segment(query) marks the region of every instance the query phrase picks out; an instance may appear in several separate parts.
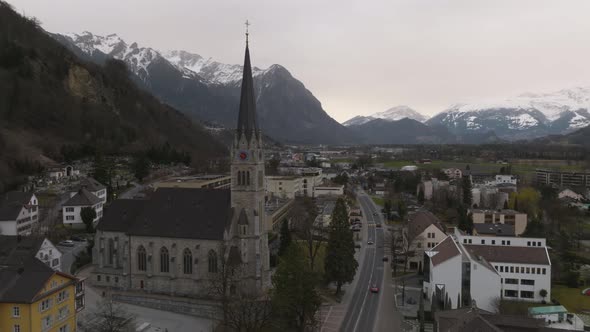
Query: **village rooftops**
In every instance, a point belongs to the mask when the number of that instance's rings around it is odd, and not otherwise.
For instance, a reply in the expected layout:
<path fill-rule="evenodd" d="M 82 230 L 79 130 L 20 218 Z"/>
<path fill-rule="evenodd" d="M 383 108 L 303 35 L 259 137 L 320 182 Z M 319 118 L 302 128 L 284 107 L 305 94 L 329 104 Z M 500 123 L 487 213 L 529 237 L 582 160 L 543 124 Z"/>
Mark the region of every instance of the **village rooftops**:
<path fill-rule="evenodd" d="M 67 201 L 62 206 L 92 206 L 97 204 L 102 201 L 96 196 L 85 188 L 83 187 L 73 196 Z"/>
<path fill-rule="evenodd" d="M 5 194 L 4 196 L 0 197 L 0 221 L 15 220 L 17 219 L 23 207 L 29 203 L 34 193 L 26 192 L 13 191 Z"/>
<path fill-rule="evenodd" d="M 547 252 L 545 247 L 526 247 L 508 246 L 486 245 L 473 245 L 463 244 L 464 247 L 473 255 L 482 257 L 489 262 L 494 263 L 513 263 L 524 264 L 547 265 L 551 265 Z"/>
<path fill-rule="evenodd" d="M 495 223 L 497 224 L 481 223 L 475 223 L 473 226 L 475 231 L 480 235 L 486 235 L 505 236 L 509 237 L 511 236 L 515 236 L 514 227 L 513 225 L 507 224 Z"/>
<path fill-rule="evenodd" d="M 408 224 L 408 240 L 413 241 L 416 237 L 424 232 L 430 225 L 434 225 L 439 228 L 444 234 L 445 230 L 439 219 L 431 213 L 427 211 L 417 211 L 412 217 Z"/>
<path fill-rule="evenodd" d="M 431 260 L 433 265 L 436 266 L 456 256 L 461 255 L 461 251 L 455 242 L 452 236 L 447 236 L 446 238 L 430 250 L 427 254 Z"/>

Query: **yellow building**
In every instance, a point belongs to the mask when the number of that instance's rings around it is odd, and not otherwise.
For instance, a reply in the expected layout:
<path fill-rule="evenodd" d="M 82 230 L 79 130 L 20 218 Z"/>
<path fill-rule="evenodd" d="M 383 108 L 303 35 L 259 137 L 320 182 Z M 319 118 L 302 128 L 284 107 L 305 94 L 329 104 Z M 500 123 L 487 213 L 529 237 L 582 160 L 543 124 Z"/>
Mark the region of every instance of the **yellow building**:
<path fill-rule="evenodd" d="M 37 259 L 32 257 L 26 263 L 0 266 L 0 332 L 73 332 L 77 330 L 76 314 L 84 308 L 84 292 L 83 283 L 75 277 L 61 272 L 55 271 Z"/>

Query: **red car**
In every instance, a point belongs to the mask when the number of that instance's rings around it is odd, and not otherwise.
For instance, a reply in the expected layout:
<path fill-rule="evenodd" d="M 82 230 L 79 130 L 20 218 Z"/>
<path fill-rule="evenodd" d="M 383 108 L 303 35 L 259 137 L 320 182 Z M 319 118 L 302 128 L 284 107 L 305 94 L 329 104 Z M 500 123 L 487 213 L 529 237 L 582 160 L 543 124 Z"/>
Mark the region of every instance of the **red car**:
<path fill-rule="evenodd" d="M 379 291 L 379 286 L 378 288 L 376 284 L 373 284 L 370 288 L 370 292 L 374 293 L 378 293 Z"/>

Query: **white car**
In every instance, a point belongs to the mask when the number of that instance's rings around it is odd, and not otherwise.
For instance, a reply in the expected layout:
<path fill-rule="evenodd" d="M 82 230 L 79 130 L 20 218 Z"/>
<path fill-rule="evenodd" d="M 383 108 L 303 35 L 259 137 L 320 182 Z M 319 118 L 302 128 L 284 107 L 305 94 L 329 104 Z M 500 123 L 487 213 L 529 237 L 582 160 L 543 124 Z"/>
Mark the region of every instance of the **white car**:
<path fill-rule="evenodd" d="M 369 245 L 373 245 L 374 243 L 374 242 L 369 240 L 367 243 Z"/>

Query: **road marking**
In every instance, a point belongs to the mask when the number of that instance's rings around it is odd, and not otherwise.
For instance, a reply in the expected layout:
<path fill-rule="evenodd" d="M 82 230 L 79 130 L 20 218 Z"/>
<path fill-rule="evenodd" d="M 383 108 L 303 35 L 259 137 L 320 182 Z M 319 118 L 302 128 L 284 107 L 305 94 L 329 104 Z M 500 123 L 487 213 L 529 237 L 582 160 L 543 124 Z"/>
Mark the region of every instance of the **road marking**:
<path fill-rule="evenodd" d="M 366 290 L 365 294 L 361 308 L 361 310 L 357 318 L 353 331 L 357 331 L 358 325 L 360 321 L 360 319 L 365 308 L 366 299 L 369 292 L 367 291 Z M 376 254 L 376 250 L 374 250 L 373 253 L 373 262 L 371 265 L 371 274 L 369 279 L 371 284 L 373 280 L 373 276 L 375 264 Z M 375 230 L 373 236 L 376 237 Z"/>

